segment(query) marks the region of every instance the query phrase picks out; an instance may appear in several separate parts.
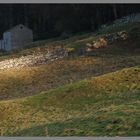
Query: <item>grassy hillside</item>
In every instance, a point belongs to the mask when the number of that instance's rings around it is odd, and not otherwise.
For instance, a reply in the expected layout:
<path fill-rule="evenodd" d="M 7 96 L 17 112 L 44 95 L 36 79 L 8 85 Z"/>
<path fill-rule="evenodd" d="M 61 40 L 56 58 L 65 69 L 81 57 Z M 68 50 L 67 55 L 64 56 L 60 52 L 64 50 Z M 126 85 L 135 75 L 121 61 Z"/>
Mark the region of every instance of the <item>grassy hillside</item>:
<path fill-rule="evenodd" d="M 57 39 L 53 39 L 38 41 L 28 44 L 24 49 L 18 50 L 14 52 L 7 54 L 1 54 L 0 61 L 7 59 L 20 57 L 23 56 L 35 54 L 39 53 L 43 53 L 44 54 L 48 52 L 48 48 L 54 48 L 52 47 L 62 46 L 65 48 L 74 48 L 76 52 L 79 49 L 85 48 L 87 43 L 95 40 L 105 35 L 122 31 L 125 31 L 129 33 L 131 37 L 127 40 L 122 42 L 116 42 L 114 44 L 108 45 L 115 48 L 118 53 L 120 53 L 120 48 L 124 50 L 123 52 L 127 50 L 132 49 L 132 53 L 136 47 L 137 48 L 138 48 L 138 44 L 140 44 L 139 37 L 135 37 L 135 35 L 138 31 L 139 34 L 140 24 L 140 23 L 129 23 L 121 26 L 114 26 L 116 27 L 109 26 L 96 32 L 86 33 L 79 34 L 67 39 L 63 40 Z M 116 43 L 118 43 L 117 48 L 115 46 Z M 107 51 L 106 51 L 109 55 L 111 53 Z M 126 53 L 129 52 L 128 50 Z M 98 50 L 97 53 L 98 55 Z M 114 50 L 113 52 L 115 52 Z M 112 49 L 111 50 L 112 52 Z"/>
<path fill-rule="evenodd" d="M 68 59 L 58 60 L 49 64 L 35 67 L 30 67 L 19 69 L 0 70 L 0 100 L 7 99 L 23 97 L 31 95 L 36 94 L 39 92 L 58 87 L 68 83 L 70 83 L 81 80 L 88 77 L 100 75 L 121 69 L 126 67 L 130 67 L 139 65 L 140 63 L 140 57 L 137 53 L 137 55 L 119 56 L 105 57 L 107 56 L 99 57 L 80 57 Z"/>
<path fill-rule="evenodd" d="M 0 102 L 0 108 L 1 112 L 0 117 L 0 135 L 23 136 L 87 136 L 133 136 L 140 135 L 140 111 L 140 67 L 132 67 L 108 74 L 92 78 L 68 85 L 64 86 L 51 90 L 47 92 L 43 92 L 37 95 L 20 99 L 9 100 Z"/>
<path fill-rule="evenodd" d="M 41 65 L 37 65 L 33 67 L 26 67 L 19 69 L 13 68 L 5 70 L 0 70 L 0 135 L 3 136 L 136 136 L 140 135 L 140 57 L 140 53 L 139 44 L 140 46 L 139 33 L 136 37 L 135 35 L 140 27 L 140 23 L 130 24 L 116 28 L 109 27 L 96 33 L 81 34 L 65 40 L 58 40 L 54 39 L 35 42 L 28 45 L 26 49 L 11 53 L 0 57 L 0 61 L 28 55 L 45 54 L 48 52 L 48 48 L 51 49 L 60 46 L 64 47 L 66 49 L 73 49 L 76 55 L 63 58 Z M 123 30 L 129 32 L 129 38 L 126 40 L 120 40 L 112 43 L 103 48 L 94 50 L 91 54 L 84 53 L 80 55 L 78 54 L 88 46 L 86 44 L 95 40 L 103 36 L 108 33 L 112 33 Z"/>
<path fill-rule="evenodd" d="M 100 75 L 118 70 L 123 68 L 135 66 L 140 65 L 140 57 L 139 46 L 140 42 L 138 37 L 134 39 L 133 38 L 123 41 L 119 41 L 112 43 L 114 44 L 109 44 L 107 48 L 98 49 L 92 52 L 90 56 L 85 54 L 82 56 L 77 55 L 77 56 L 69 58 L 64 58 L 60 60 L 57 60 L 46 65 L 42 65 L 34 67 L 30 67 L 19 69 L 0 70 L 0 100 L 7 99 L 23 97 L 36 94 L 42 91 L 45 91 L 66 84 L 78 81 L 89 77 L 94 76 Z M 65 48 L 73 48 L 76 50 L 80 48 L 81 49 L 86 47 L 86 43 L 99 37 L 104 34 L 100 32 L 100 36 L 92 33 L 88 33 L 90 34 L 85 34 L 73 37 L 69 39 L 56 41 L 51 40 L 45 41 L 36 42 L 29 45 L 30 47 L 24 50 L 19 51 L 19 52 L 0 57 L 1 61 L 6 59 L 14 58 L 31 54 L 37 55 L 35 54 L 39 53 L 48 53 L 48 48 L 64 45 Z M 129 24 L 123 29 L 130 30 L 137 28 L 135 27 L 140 27 L 138 23 L 130 26 Z M 118 29 L 115 30 L 118 31 Z"/>

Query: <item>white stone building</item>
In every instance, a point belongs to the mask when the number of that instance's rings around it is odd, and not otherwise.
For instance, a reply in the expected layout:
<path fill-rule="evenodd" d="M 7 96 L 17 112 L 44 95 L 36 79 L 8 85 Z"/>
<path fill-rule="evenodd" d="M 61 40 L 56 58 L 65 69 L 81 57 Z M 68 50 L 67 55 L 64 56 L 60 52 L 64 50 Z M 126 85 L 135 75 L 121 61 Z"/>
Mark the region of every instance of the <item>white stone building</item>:
<path fill-rule="evenodd" d="M 21 24 L 18 25 L 8 30 L 3 33 L 3 38 L 4 39 L 0 40 L 0 49 L 7 50 L 5 51 L 10 51 L 15 49 L 22 48 L 29 43 L 33 42 L 33 34 L 32 30 L 25 26 Z"/>

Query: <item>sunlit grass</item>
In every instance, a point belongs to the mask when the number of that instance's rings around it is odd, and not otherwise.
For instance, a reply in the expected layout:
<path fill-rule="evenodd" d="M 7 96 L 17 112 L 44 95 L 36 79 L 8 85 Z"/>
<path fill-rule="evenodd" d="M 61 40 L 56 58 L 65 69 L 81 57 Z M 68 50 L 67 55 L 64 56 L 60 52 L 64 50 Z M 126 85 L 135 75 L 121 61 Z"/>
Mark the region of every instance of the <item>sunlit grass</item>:
<path fill-rule="evenodd" d="M 136 55 L 137 56 L 131 56 L 127 55 L 129 56 L 119 57 L 96 57 L 80 57 L 68 59 L 58 60 L 49 64 L 35 67 L 30 67 L 19 69 L 11 69 L 3 71 L 2 69 L 0 72 L 0 100 L 4 99 L 17 98 L 35 94 L 42 91 L 58 87 L 59 86 L 66 85 L 64 84 L 75 82 L 89 77 L 94 76 L 100 75 L 104 73 L 108 73 L 113 71 L 127 67 L 131 67 L 134 66 L 139 65 L 140 60 L 140 56 Z"/>
<path fill-rule="evenodd" d="M 105 49 L 95 51 L 89 55 L 70 57 L 72 58 L 65 58 L 43 65 L 18 69 L 0 70 L 0 135 L 3 136 L 136 136 L 140 135 L 140 66 L 140 56 L 138 51 L 139 45 L 139 39 L 129 40 L 112 43 Z M 72 38 L 64 40 L 46 40 L 33 43 L 27 49 L 19 51 L 15 53 L 0 57 L 0 61 L 32 54 L 35 55 L 38 53 L 47 53 L 49 48 L 60 46 L 66 47 L 69 51 L 77 51 L 80 49 L 85 48 L 87 43 L 96 39 L 108 32 L 109 31 L 104 31 L 97 35 L 92 33 L 82 35 L 78 35 Z M 122 29 L 119 27 L 115 31 L 110 29 L 110 32 L 114 32 Z M 129 29 L 127 25 L 124 29 Z"/>
<path fill-rule="evenodd" d="M 64 86 L 58 88 L 50 91 L 41 93 L 37 95 L 28 97 L 22 99 L 18 99 L 0 102 L 0 108 L 1 112 L 0 117 L 0 135 L 25 136 L 86 136 L 127 136 L 140 135 L 139 126 L 140 128 L 139 121 L 140 115 L 139 111 L 140 101 L 140 67 L 135 67 L 133 68 L 129 68 L 119 71 L 101 76 L 81 81 L 77 83 Z"/>

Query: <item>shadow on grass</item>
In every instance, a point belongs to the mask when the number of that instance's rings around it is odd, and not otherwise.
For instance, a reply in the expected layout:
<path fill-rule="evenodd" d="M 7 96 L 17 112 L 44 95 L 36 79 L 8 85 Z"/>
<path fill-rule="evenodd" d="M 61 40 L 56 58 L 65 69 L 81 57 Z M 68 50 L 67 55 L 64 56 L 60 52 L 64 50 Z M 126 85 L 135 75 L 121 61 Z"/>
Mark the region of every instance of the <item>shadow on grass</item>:
<path fill-rule="evenodd" d="M 90 136 L 99 135 L 105 135 L 105 123 L 107 122 L 97 122 L 95 118 L 89 118 L 85 119 L 77 118 L 78 119 L 69 120 L 65 122 L 60 122 L 49 124 L 40 125 L 36 125 L 28 129 L 25 129 L 21 131 L 15 132 L 17 133 L 12 134 L 12 136 L 81 136 L 92 135 Z"/>
<path fill-rule="evenodd" d="M 140 134 L 139 130 L 136 130 L 135 126 L 132 126 L 131 129 L 129 127 L 127 128 L 124 127 L 124 119 L 123 119 L 120 117 L 114 117 L 116 118 L 111 117 L 104 119 L 104 117 L 99 116 L 97 117 L 92 117 L 84 119 L 78 118 L 71 120 L 69 120 L 65 122 L 61 122 L 49 124 L 40 125 L 38 126 L 36 125 L 28 129 L 25 129 L 21 131 L 15 132 L 17 133 L 12 134 L 12 136 L 136 136 L 140 135 Z M 133 122 L 134 125 L 137 122 Z"/>

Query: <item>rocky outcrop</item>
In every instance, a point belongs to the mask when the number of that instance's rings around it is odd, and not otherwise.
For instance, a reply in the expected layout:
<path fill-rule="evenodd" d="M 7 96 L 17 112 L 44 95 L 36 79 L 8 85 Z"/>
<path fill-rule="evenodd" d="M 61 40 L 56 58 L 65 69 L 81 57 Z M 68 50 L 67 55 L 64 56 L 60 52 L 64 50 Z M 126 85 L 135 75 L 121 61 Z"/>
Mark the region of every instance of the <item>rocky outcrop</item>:
<path fill-rule="evenodd" d="M 40 53 L 31 55 L 24 56 L 18 57 L 20 58 L 16 58 L 5 60 L 0 62 L 0 70 L 8 69 L 13 68 L 17 68 L 30 67 L 39 65 L 44 64 L 46 64 L 51 61 L 56 61 L 54 60 L 60 59 L 66 56 L 67 55 L 65 51 L 66 50 L 60 49 L 62 50 L 58 50 L 54 52 L 49 52 L 45 54 L 41 53 L 43 54 Z"/>
<path fill-rule="evenodd" d="M 111 33 L 113 34 L 108 34 L 98 38 L 98 39 L 95 40 L 91 42 L 89 42 L 86 44 L 87 48 L 87 52 L 89 52 L 99 48 L 107 47 L 108 45 L 116 41 L 121 40 L 126 40 L 128 37 L 128 33 L 125 31 L 120 31 L 122 32 Z"/>

